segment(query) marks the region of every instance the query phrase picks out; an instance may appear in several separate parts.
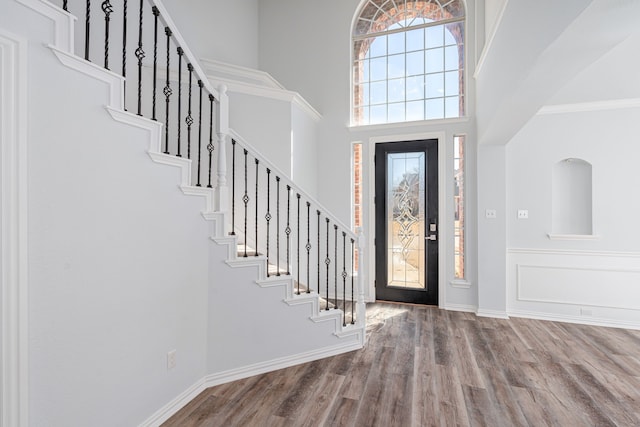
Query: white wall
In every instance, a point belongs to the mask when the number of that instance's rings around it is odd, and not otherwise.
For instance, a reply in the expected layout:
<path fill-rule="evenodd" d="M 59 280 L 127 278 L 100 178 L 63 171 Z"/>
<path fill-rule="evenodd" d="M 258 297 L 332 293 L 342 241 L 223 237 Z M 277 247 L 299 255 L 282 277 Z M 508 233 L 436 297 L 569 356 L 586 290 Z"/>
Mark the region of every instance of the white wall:
<path fill-rule="evenodd" d="M 28 232 L 30 425 L 103 426 L 138 424 L 204 375 L 206 356 L 206 329 L 208 226 L 200 216 L 203 200 L 186 198 L 177 187 L 178 171 L 152 163 L 147 156 L 148 138 L 145 132 L 115 123 L 104 109 L 106 85 L 62 66 L 45 44 L 52 43 L 52 23 L 12 1 L 3 1 L 0 26 L 28 38 L 29 93 L 28 142 L 29 227 Z M 166 354 L 175 348 L 178 362 L 176 370 L 166 371 Z"/>
<path fill-rule="evenodd" d="M 442 134 L 450 146 L 446 151 L 447 159 L 452 159 L 453 135 L 463 133 L 468 135 L 468 176 L 475 176 L 475 126 L 473 120 L 422 122 L 405 125 L 350 127 L 351 25 L 360 0 L 332 0 L 324 2 L 285 0 L 261 0 L 260 5 L 260 37 L 259 64 L 261 69 L 270 73 L 288 89 L 298 92 L 324 116 L 319 126 L 317 161 L 318 167 L 318 192 L 320 200 L 345 223 L 351 224 L 351 143 L 357 141 L 363 142 L 365 165 L 363 173 L 365 199 L 371 205 L 373 201 L 373 188 L 370 173 L 373 163 L 374 140 L 386 135 L 394 141 L 404 135 L 409 139 L 416 135 Z M 446 168 L 441 170 L 441 182 L 447 204 L 441 207 L 441 218 L 453 237 L 453 202 L 452 161 L 445 160 Z M 462 307 L 474 307 L 476 303 L 474 284 L 471 289 L 447 289 L 448 303 Z M 475 102 L 472 64 L 468 64 L 470 70 L 467 75 L 468 115 L 473 118 Z M 469 198 L 469 234 L 472 242 L 475 234 L 475 195 L 471 191 Z M 453 280 L 452 240 L 448 244 L 451 253 L 441 254 L 447 258 L 446 282 Z M 468 253 L 470 280 L 475 283 L 475 242 Z M 469 0 L 467 13 L 470 18 L 467 23 L 468 35 L 474 32 L 474 2 Z M 367 234 L 372 231 L 373 218 L 365 205 L 364 223 Z M 467 44 L 467 58 L 475 58 L 474 46 Z M 370 234 L 368 250 L 372 253 L 373 239 Z M 366 292 L 369 298 L 373 298 L 373 287 Z M 367 266 L 367 271 L 372 272 L 372 264 Z"/>
<path fill-rule="evenodd" d="M 230 127 L 236 131 L 247 141 L 284 173 L 291 176 L 291 131 L 292 127 L 291 116 L 291 102 L 273 99 L 242 93 L 231 93 L 229 107 L 231 112 L 230 117 Z"/>
<path fill-rule="evenodd" d="M 640 178 L 636 159 L 640 155 L 639 140 L 640 86 L 635 75 L 638 59 L 634 53 L 640 46 L 640 32 L 636 32 L 579 73 L 553 96 L 548 104 L 525 125 L 507 146 L 507 273 L 508 305 L 510 314 L 609 325 L 640 327 L 640 308 L 632 302 L 638 290 L 638 268 L 640 257 L 640 224 L 632 219 L 640 216 L 640 200 L 633 195 L 633 186 Z M 592 215 L 593 237 L 551 239 L 553 206 L 552 187 L 553 166 L 565 158 L 581 158 L 592 164 Z M 518 209 L 528 209 L 529 220 L 516 219 Z"/>
<path fill-rule="evenodd" d="M 487 316 L 506 316 L 506 305 L 505 256 L 507 232 L 506 225 L 508 212 L 506 208 L 505 193 L 506 178 L 505 163 L 506 150 L 504 146 L 489 146 L 483 145 L 478 148 L 478 173 L 477 177 L 478 199 L 478 313 Z M 487 216 L 487 210 L 495 212 L 495 218 Z"/>
<path fill-rule="evenodd" d="M 295 183 L 311 195 L 316 195 L 319 187 L 317 180 L 318 175 L 317 152 L 323 148 L 318 145 L 318 121 L 315 117 L 311 117 L 309 113 L 294 103 L 291 108 L 291 121 L 292 125 L 291 138 L 291 175 Z"/>
<path fill-rule="evenodd" d="M 216 0 L 162 0 L 164 5 L 190 48 L 198 59 L 212 59 L 236 65 L 254 68 L 258 68 L 258 0 L 236 0 L 232 1 Z"/>

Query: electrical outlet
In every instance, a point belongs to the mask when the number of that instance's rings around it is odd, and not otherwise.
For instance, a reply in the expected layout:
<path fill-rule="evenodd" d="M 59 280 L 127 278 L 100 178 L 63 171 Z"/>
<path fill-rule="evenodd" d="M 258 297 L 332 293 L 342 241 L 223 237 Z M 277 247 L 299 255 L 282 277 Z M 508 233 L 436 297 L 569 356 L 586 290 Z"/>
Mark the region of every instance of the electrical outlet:
<path fill-rule="evenodd" d="M 528 210 L 518 210 L 517 215 L 518 219 L 528 219 Z"/>
<path fill-rule="evenodd" d="M 592 316 L 592 310 L 590 309 L 584 308 L 580 308 L 580 314 L 583 316 Z"/>
<path fill-rule="evenodd" d="M 175 369 L 176 365 L 176 350 L 172 350 L 167 353 L 167 370 Z"/>
<path fill-rule="evenodd" d="M 497 218 L 497 211 L 493 209 L 487 209 L 485 213 L 486 218 L 493 219 Z"/>

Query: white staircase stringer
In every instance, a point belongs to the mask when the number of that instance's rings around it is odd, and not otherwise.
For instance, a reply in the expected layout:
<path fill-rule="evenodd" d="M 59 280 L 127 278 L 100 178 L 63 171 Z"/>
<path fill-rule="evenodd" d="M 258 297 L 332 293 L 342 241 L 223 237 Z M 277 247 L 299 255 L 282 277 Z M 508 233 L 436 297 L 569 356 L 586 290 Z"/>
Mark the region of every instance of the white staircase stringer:
<path fill-rule="evenodd" d="M 214 236 L 210 238 L 215 242 L 220 245 L 226 245 L 228 249 L 227 260 L 233 260 L 237 259 L 237 236 L 233 235 L 228 235 L 221 237 L 216 237 Z"/>
<path fill-rule="evenodd" d="M 254 282 L 259 286 L 265 288 L 283 287 L 285 292 L 283 302 L 289 306 L 296 306 L 306 304 L 310 306 L 310 311 L 309 319 L 315 323 L 334 321 L 334 335 L 340 338 L 358 336 L 358 342 L 364 344 L 363 326 L 348 324 L 345 328 L 342 324 L 344 313 L 342 309 L 321 310 L 320 303 L 320 296 L 315 292 L 308 293 L 304 292 L 299 295 L 295 293 L 296 287 L 294 278 L 290 275 L 272 276 L 267 277 L 267 260 L 265 256 L 259 256 L 237 257 L 237 236 L 228 236 L 219 238 L 211 238 L 216 244 L 226 245 L 228 249 L 228 259 L 224 262 L 232 268 L 257 267 L 259 279 Z"/>
<path fill-rule="evenodd" d="M 229 259 L 224 262 L 232 268 L 257 267 L 258 269 L 258 276 L 263 278 L 266 274 L 267 263 L 265 257 L 260 256 L 258 257 L 238 258 L 234 259 Z"/>
<path fill-rule="evenodd" d="M 62 52 L 73 53 L 74 49 L 74 27 L 76 19 L 72 14 L 64 10 L 58 6 L 48 1 L 38 0 L 15 0 L 19 3 L 52 20 L 54 24 L 54 48 Z"/>
<path fill-rule="evenodd" d="M 202 215 L 204 219 L 213 223 L 212 240 L 217 241 L 220 236 L 224 236 L 224 229 L 226 222 L 226 213 L 217 211 L 210 211 L 208 212 L 203 212 Z"/>
<path fill-rule="evenodd" d="M 105 69 L 84 59 L 79 57 L 73 53 L 62 50 L 51 44 L 49 47 L 62 64 L 70 68 L 104 82 L 108 85 L 109 94 L 107 106 L 119 110 L 124 110 L 124 84 L 125 78 L 111 71 Z"/>
<path fill-rule="evenodd" d="M 165 154 L 161 152 L 161 141 L 162 137 L 161 133 L 163 126 L 161 123 L 118 109 L 107 106 L 106 109 L 114 120 L 136 127 L 144 129 L 148 131 L 149 139 L 149 147 L 148 154 L 153 161 L 160 164 L 171 166 L 178 167 L 180 171 L 180 182 L 179 187 L 184 194 L 190 196 L 197 196 L 205 198 L 205 208 L 202 213 L 204 219 L 214 223 L 213 230 L 214 235 L 221 235 L 224 224 L 224 214 L 219 212 L 214 212 L 214 192 L 213 188 L 193 186 L 189 185 L 192 165 L 192 160 Z"/>

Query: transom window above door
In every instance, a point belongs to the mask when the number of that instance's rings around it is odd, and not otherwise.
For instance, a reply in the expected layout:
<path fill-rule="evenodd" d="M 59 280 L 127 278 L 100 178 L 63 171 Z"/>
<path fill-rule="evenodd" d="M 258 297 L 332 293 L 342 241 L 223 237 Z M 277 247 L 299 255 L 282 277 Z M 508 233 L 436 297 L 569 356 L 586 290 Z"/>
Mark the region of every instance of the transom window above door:
<path fill-rule="evenodd" d="M 362 125 L 462 117 L 465 113 L 464 76 L 464 22 L 465 16 L 463 0 L 367 0 L 360 8 L 353 28 L 353 125 Z"/>

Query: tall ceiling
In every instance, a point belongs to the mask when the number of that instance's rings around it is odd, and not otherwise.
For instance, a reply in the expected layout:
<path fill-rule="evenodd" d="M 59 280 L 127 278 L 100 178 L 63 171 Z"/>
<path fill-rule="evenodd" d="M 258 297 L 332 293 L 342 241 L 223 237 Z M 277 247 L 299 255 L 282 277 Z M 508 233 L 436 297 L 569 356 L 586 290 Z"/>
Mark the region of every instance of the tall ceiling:
<path fill-rule="evenodd" d="M 507 2 L 503 14 L 490 45 L 476 72 L 478 137 L 481 144 L 506 144 L 542 106 L 558 101 L 557 93 L 583 72 L 626 40 L 640 34 L 640 0 L 549 0 L 527 1 L 512 0 Z M 611 79 L 616 79 L 616 70 L 609 70 Z M 639 53 L 635 51 L 628 53 L 637 57 Z"/>

